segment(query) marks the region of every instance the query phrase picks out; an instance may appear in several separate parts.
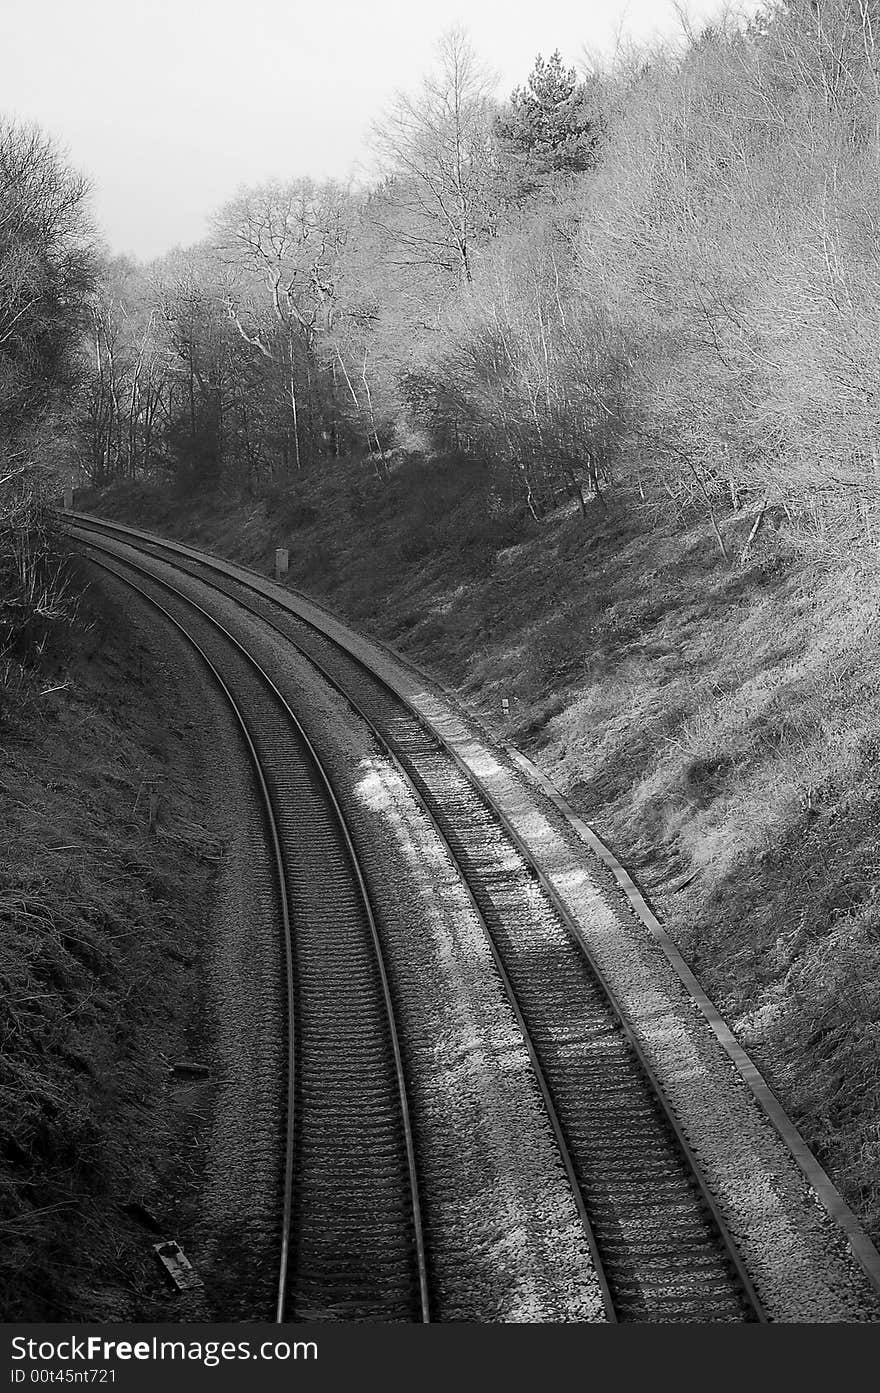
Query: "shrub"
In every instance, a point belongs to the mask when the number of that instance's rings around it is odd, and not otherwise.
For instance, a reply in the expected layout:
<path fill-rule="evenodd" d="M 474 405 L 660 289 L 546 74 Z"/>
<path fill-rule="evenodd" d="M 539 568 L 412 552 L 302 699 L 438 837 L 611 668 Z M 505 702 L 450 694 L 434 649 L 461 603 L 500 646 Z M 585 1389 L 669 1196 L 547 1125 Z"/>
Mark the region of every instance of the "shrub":
<path fill-rule="evenodd" d="M 27 461 L 7 457 L 5 476 L 0 476 L 0 657 L 24 657 L 42 649 L 52 624 L 70 617 L 72 602 L 66 575 L 65 552 L 45 498 L 46 480 L 38 469 Z"/>

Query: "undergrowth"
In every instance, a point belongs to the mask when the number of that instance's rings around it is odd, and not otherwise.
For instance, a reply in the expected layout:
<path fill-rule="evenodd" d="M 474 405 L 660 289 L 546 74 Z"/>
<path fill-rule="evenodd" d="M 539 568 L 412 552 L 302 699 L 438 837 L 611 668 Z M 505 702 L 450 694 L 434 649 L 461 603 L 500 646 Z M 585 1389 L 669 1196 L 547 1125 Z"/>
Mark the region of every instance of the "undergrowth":
<path fill-rule="evenodd" d="M 0 1319 L 11 1320 L 108 1320 L 170 1317 L 149 1244 L 157 1240 L 133 1216 L 140 1206 L 168 1214 L 167 1173 L 178 1143 L 167 1109 L 168 1054 L 175 1049 L 194 989 L 193 969 L 209 884 L 218 848 L 198 818 L 198 797 L 182 772 L 169 765 L 161 679 L 123 626 L 84 601 L 74 622 L 47 630 L 42 647 L 18 666 L 18 692 L 4 706 L 0 735 L 0 986 L 3 998 L 0 1065 Z M 150 788 L 165 790 L 163 818 L 150 820 Z"/>

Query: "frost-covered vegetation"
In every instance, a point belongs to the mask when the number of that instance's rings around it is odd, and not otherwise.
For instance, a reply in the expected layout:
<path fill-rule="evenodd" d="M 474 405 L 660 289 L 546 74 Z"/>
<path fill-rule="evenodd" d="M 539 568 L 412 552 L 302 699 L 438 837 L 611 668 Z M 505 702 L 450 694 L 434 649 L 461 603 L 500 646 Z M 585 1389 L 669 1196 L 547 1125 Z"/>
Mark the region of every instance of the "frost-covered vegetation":
<path fill-rule="evenodd" d="M 423 86 L 402 94 L 375 122 L 376 178 L 362 189 L 296 178 L 242 191 L 217 213 L 209 239 L 148 266 L 111 261 L 92 307 L 91 373 L 81 404 L 82 450 L 93 480 L 142 474 L 252 492 L 295 471 L 370 453 L 380 474 L 393 447 L 463 450 L 494 474 L 502 502 L 541 515 L 563 489 L 591 498 L 625 477 L 669 512 L 697 506 L 713 518 L 777 505 L 847 539 L 875 535 L 878 343 L 876 202 L 880 181 L 880 11 L 873 0 L 786 0 L 746 23 L 727 17 L 676 45 L 649 51 L 621 50 L 613 64 L 579 75 L 557 57 L 538 60 L 525 86 L 500 102 L 463 34 L 450 34 Z"/>
<path fill-rule="evenodd" d="M 45 642 L 47 628 L 66 611 L 65 583 L 46 503 L 46 486 L 72 458 L 73 403 L 82 364 L 81 347 L 88 301 L 94 287 L 94 263 L 89 244 L 85 205 L 87 187 L 40 130 L 0 120 L 0 706 L 21 688 L 27 658 Z"/>

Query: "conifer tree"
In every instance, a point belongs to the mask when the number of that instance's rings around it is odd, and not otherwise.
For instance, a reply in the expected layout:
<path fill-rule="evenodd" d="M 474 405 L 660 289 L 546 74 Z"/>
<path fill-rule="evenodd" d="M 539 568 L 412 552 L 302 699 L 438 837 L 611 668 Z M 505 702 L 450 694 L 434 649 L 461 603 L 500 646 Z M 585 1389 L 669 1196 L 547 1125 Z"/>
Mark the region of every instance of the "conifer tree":
<path fill-rule="evenodd" d="M 500 182 L 507 202 L 520 203 L 543 192 L 557 179 L 591 169 L 597 162 L 602 123 L 596 92 L 592 83 L 579 81 L 574 67 L 564 68 L 558 49 L 547 61 L 539 54 L 525 87 L 517 88 L 496 121 L 495 132 L 499 158 Z"/>

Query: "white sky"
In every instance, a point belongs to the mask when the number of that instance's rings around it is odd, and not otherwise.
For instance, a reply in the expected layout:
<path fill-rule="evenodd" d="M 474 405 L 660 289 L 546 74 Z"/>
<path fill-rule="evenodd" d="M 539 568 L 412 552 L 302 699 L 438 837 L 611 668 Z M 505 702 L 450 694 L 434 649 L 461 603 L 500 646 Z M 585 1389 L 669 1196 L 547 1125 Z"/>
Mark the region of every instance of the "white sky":
<path fill-rule="evenodd" d="M 92 178 L 96 222 L 112 248 L 146 258 L 205 236 L 208 216 L 243 184 L 300 175 L 345 178 L 368 159 L 364 139 L 370 124 L 396 89 L 414 85 L 432 63 L 435 40 L 454 23 L 464 24 L 478 53 L 500 77 L 500 96 L 526 80 L 536 55 L 559 48 L 566 63 L 578 64 L 586 50 L 610 52 L 618 26 L 637 40 L 679 28 L 672 0 L 439 0 L 423 7 L 413 0 L 91 0 L 0 0 L 0 113 L 36 121 L 66 148 L 73 163 Z M 718 0 L 689 0 L 688 11 L 697 20 L 718 10 Z"/>

